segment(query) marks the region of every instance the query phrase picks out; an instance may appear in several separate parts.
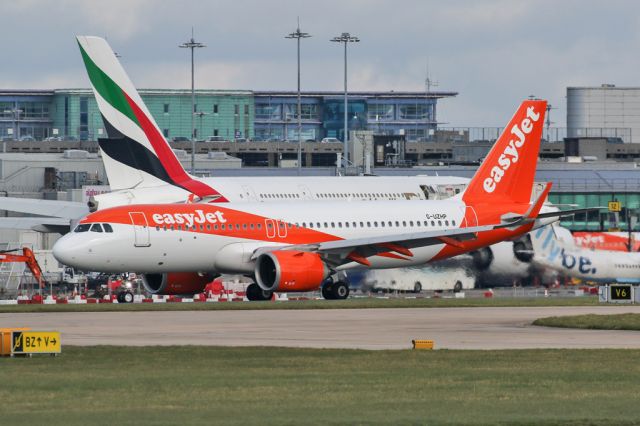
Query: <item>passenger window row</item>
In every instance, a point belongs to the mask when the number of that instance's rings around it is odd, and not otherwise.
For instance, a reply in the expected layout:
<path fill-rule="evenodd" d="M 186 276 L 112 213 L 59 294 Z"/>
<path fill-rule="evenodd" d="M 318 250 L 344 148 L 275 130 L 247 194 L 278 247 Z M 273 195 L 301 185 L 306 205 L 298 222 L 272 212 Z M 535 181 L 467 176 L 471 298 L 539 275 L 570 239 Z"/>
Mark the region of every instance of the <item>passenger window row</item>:
<path fill-rule="evenodd" d="M 296 227 L 308 228 L 325 228 L 329 229 L 342 228 L 393 228 L 408 227 L 434 227 L 451 226 L 456 226 L 456 221 L 443 220 L 419 221 L 421 220 L 411 221 L 399 221 L 354 221 L 350 222 L 346 221 L 330 222 L 304 222 L 295 224 Z"/>
<path fill-rule="evenodd" d="M 272 198 L 287 199 L 300 198 L 300 194 L 281 194 L 277 193 L 273 194 L 267 193 L 268 194 L 261 193 L 259 198 Z"/>
<path fill-rule="evenodd" d="M 325 199 L 333 199 L 356 198 L 362 199 L 379 198 L 387 198 L 391 199 L 402 198 L 402 194 L 398 193 L 318 193 L 315 197 Z M 266 199 L 287 199 L 300 198 L 300 194 L 292 193 L 261 193 L 259 198 Z"/>
<path fill-rule="evenodd" d="M 262 224 L 258 223 L 248 223 L 250 224 L 245 223 L 241 224 L 237 223 L 237 224 L 216 224 L 212 225 L 210 224 L 204 225 L 204 224 L 188 226 L 189 225 L 165 225 L 161 227 L 157 226 L 155 227 L 157 231 L 163 230 L 164 231 L 182 230 L 187 231 L 199 231 L 197 230 L 203 231 L 206 229 L 207 231 L 228 230 L 230 231 L 235 229 L 238 230 L 242 229 L 245 230 L 252 230 L 256 229 L 258 230 L 262 229 Z"/>
<path fill-rule="evenodd" d="M 402 194 L 398 193 L 321 193 L 317 194 L 317 198 L 360 198 L 364 199 L 371 198 L 390 198 L 388 199 L 402 198 Z"/>

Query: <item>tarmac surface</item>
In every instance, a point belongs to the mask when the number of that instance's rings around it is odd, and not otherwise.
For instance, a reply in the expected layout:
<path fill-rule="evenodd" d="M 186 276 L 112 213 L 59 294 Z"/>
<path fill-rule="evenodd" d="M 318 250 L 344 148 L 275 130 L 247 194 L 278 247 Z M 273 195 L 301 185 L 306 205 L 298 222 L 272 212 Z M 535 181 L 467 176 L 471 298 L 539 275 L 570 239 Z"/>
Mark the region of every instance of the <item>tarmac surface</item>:
<path fill-rule="evenodd" d="M 412 339 L 434 339 L 436 348 L 459 349 L 583 348 L 640 348 L 640 332 L 564 329 L 531 326 L 531 322 L 537 318 L 562 315 L 640 313 L 640 306 L 595 306 L 588 307 L 453 308 L 300 310 L 194 311 L 38 313 L 0 314 L 0 324 L 4 327 L 30 327 L 35 330 L 53 330 L 61 332 L 63 345 L 127 345 L 132 346 L 167 345 L 276 346 L 326 348 L 394 349 L 410 348 Z"/>

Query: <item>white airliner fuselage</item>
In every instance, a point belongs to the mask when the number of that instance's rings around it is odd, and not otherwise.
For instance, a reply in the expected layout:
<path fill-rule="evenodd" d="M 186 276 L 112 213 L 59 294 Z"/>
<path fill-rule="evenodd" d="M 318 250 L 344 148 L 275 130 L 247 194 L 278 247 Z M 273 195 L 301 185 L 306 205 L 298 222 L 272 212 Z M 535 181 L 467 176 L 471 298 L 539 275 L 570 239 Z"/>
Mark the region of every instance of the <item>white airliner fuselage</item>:
<path fill-rule="evenodd" d="M 557 226 L 547 226 L 531 233 L 534 252 L 533 262 L 541 266 L 555 270 L 567 276 L 587 281 L 612 282 L 625 282 L 636 283 L 640 282 L 640 253 L 584 249 L 576 246 L 568 229 Z"/>
<path fill-rule="evenodd" d="M 421 176 L 387 177 L 367 176 L 369 177 L 235 177 L 197 178 L 202 182 L 217 189 L 230 202 L 263 202 L 320 200 L 327 201 L 381 201 L 443 199 L 462 192 L 469 182 L 468 178 L 449 176 Z M 192 194 L 180 187 L 166 184 L 161 186 L 137 188 L 116 191 L 95 196 L 92 201 L 94 210 L 124 205 L 158 203 L 172 203 L 185 202 Z"/>

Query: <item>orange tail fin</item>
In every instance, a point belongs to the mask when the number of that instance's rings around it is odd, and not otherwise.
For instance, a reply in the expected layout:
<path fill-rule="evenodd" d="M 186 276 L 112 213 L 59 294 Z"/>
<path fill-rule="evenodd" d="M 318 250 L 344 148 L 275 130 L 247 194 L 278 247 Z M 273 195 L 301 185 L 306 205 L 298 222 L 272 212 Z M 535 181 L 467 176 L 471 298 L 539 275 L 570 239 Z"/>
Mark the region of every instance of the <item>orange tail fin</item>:
<path fill-rule="evenodd" d="M 528 100 L 523 102 L 492 148 L 472 179 L 462 198 L 466 204 L 507 202 L 512 203 L 530 203 L 531 195 L 537 163 L 547 102 L 542 100 Z"/>

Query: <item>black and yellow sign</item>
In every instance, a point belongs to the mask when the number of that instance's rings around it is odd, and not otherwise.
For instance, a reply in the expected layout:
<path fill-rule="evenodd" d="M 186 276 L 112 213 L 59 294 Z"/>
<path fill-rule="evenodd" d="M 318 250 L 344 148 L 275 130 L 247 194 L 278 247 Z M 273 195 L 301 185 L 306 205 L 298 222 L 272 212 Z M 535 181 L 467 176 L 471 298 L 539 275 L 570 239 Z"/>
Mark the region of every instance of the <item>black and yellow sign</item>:
<path fill-rule="evenodd" d="M 45 354 L 50 353 L 60 353 L 61 351 L 60 333 L 58 332 L 13 331 L 12 336 L 12 354 L 26 354 L 41 353 Z"/>
<path fill-rule="evenodd" d="M 610 285 L 610 296 L 611 300 L 620 301 L 632 301 L 632 286 L 628 285 Z"/>
<path fill-rule="evenodd" d="M 620 212 L 621 210 L 621 202 L 617 201 L 612 201 L 608 202 L 608 210 L 611 212 Z"/>

